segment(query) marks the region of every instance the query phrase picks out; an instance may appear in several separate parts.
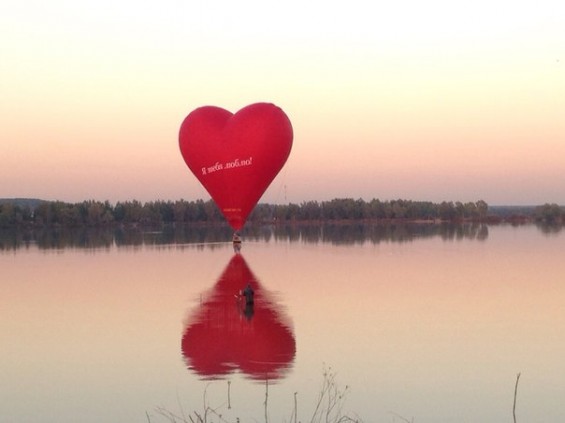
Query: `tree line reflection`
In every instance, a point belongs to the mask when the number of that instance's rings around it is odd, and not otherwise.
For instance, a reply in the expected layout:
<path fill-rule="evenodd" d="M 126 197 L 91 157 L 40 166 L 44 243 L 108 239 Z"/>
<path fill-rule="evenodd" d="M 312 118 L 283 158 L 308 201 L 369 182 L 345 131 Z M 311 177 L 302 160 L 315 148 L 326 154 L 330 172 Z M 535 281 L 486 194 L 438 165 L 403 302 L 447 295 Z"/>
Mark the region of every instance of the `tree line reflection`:
<path fill-rule="evenodd" d="M 180 245 L 187 247 L 202 248 L 224 248 L 232 238 L 232 230 L 226 225 L 202 226 L 180 225 L 182 226 L 168 225 L 156 229 L 144 228 L 61 228 L 9 229 L 0 230 L 0 250 L 13 250 L 35 246 L 41 249 L 84 248 L 88 249 L 99 248 Z M 384 242 L 412 242 L 416 240 L 436 237 L 446 241 L 467 240 L 484 240 L 488 238 L 489 224 L 474 222 L 457 224 L 451 223 L 405 223 L 383 224 L 350 223 L 338 224 L 249 226 L 244 228 L 242 235 L 245 241 L 250 242 L 266 241 L 271 242 L 328 243 L 333 245 L 378 244 Z M 536 225 L 545 234 L 554 234 L 562 230 L 562 226 L 548 228 L 547 225 Z"/>

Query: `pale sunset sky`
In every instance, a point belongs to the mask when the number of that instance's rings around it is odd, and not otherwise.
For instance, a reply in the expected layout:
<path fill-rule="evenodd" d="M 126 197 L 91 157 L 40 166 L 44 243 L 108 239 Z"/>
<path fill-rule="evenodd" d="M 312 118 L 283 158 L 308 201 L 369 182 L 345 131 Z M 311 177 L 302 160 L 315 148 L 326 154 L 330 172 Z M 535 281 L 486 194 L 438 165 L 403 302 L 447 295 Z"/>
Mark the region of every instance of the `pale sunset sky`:
<path fill-rule="evenodd" d="M 182 160 L 177 142 L 180 124 L 190 111 L 205 104 L 219 106 L 234 112 L 253 102 L 272 102 L 285 110 L 294 127 L 294 144 L 289 160 L 261 200 L 276 203 L 342 198 L 471 201 L 482 199 L 493 205 L 531 205 L 554 202 L 565 205 L 565 5 L 562 0 L 388 1 L 220 0 L 216 1 L 2 0 L 0 7 L 0 197 L 28 197 L 75 202 L 90 199 L 116 201 L 136 199 L 141 201 L 210 198 Z"/>

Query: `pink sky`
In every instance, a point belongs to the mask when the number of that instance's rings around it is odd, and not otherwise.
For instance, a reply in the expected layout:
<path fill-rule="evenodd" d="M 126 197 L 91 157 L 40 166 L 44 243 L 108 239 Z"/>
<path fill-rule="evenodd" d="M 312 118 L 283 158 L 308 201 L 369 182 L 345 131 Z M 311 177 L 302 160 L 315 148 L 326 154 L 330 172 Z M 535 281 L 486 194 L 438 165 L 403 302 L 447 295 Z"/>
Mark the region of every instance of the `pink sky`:
<path fill-rule="evenodd" d="M 38 1 L 8 2 L 0 12 L 0 93 L 2 197 L 34 197 L 67 201 L 137 199 L 141 201 L 210 198 L 184 164 L 178 149 L 178 128 L 188 112 L 201 105 L 216 105 L 234 111 L 257 101 L 273 102 L 285 110 L 293 123 L 295 138 L 290 160 L 261 200 L 278 203 L 346 197 L 361 198 L 473 201 L 483 199 L 490 204 L 539 204 L 550 201 L 565 204 L 565 46 L 564 9 L 557 0 L 515 2 L 486 0 L 463 6 L 440 0 L 422 6 L 416 0 L 378 6 L 363 2 L 329 5 L 325 2 L 268 3 L 255 1 L 203 3 L 197 7 L 181 1 L 127 2 L 55 0 L 47 3 Z"/>

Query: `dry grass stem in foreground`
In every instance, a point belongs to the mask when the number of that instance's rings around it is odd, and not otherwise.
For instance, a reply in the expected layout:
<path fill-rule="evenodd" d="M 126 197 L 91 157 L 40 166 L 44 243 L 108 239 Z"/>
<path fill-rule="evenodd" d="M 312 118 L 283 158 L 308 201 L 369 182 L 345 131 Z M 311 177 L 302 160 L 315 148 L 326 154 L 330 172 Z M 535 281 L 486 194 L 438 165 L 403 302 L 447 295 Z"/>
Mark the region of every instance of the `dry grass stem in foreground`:
<path fill-rule="evenodd" d="M 298 411 L 298 392 L 294 392 L 294 407 L 292 411 L 289 423 L 362 423 L 362 420 L 355 418 L 343 413 L 343 407 L 347 393 L 350 391 L 348 385 L 344 389 L 340 389 L 336 381 L 336 376 L 331 369 L 324 371 L 324 377 L 313 413 L 309 420 L 299 420 Z M 180 411 L 175 413 L 163 407 L 157 407 L 155 411 L 161 417 L 172 423 L 242 423 L 239 417 L 232 418 L 228 420 L 221 412 L 226 408 L 224 404 L 217 407 L 211 407 L 208 401 L 205 389 L 203 397 L 203 411 L 200 412 L 195 410 L 188 414 L 185 413 L 179 401 L 179 405 Z M 268 382 L 265 383 L 264 415 L 264 423 L 269 423 L 268 404 Z M 228 381 L 228 400 L 227 409 L 233 408 L 229 398 L 231 385 Z M 146 413 L 148 423 L 153 423 L 149 414 Z M 287 420 L 279 420 L 283 423 Z"/>
<path fill-rule="evenodd" d="M 346 396 L 349 391 L 347 384 L 342 391 L 338 386 L 336 380 L 336 375 L 330 367 L 328 370 L 324 371 L 322 384 L 314 412 L 309 423 L 345 423 L 349 422 L 358 423 L 362 422 L 357 418 L 353 418 L 347 415 L 343 415 L 342 411 Z M 297 413 L 295 411 L 294 415 L 296 420 Z M 294 423 L 300 423 L 295 420 Z M 295 400 L 295 407 L 297 406 Z"/>
<path fill-rule="evenodd" d="M 517 422 L 516 417 L 516 404 L 518 385 L 519 381 L 521 374 L 522 373 L 518 373 L 516 379 L 514 392 L 513 411 L 513 419 L 514 423 L 516 423 Z"/>

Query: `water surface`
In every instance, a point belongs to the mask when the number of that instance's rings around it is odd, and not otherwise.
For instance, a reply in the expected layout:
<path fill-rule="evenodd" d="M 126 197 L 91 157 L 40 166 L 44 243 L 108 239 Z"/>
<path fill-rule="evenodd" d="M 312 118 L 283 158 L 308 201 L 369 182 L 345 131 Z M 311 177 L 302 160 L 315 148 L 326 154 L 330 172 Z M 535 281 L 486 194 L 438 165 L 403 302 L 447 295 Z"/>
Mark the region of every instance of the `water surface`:
<path fill-rule="evenodd" d="M 0 237 L 0 364 L 0 422 L 81 422 L 168 421 L 158 410 L 159 406 L 178 414 L 202 411 L 205 404 L 215 407 L 225 420 L 290 422 L 296 412 L 299 420 L 309 422 L 326 372 L 333 374 L 340 388 L 347 391 L 342 411 L 368 422 L 402 421 L 400 417 L 417 422 L 511 422 L 515 377 L 521 371 L 516 413 L 519 421 L 563 421 L 565 389 L 565 311 L 565 232 L 532 226 L 338 226 L 248 229 L 241 252 L 235 253 L 227 231 L 206 229 L 142 233 L 97 232 L 4 234 Z M 243 281 L 252 281 L 258 295 L 251 316 L 235 295 Z"/>

